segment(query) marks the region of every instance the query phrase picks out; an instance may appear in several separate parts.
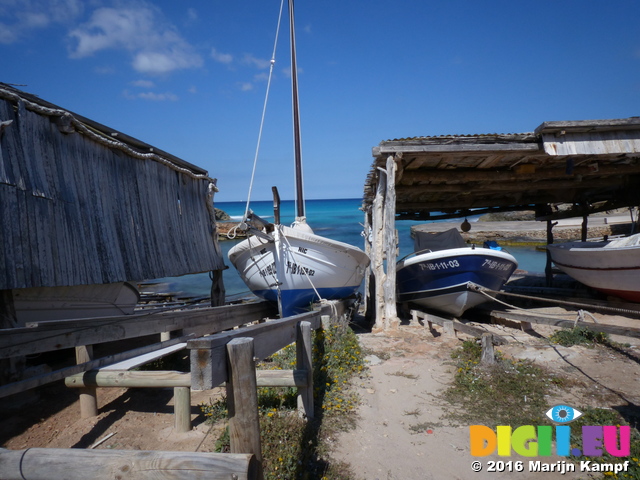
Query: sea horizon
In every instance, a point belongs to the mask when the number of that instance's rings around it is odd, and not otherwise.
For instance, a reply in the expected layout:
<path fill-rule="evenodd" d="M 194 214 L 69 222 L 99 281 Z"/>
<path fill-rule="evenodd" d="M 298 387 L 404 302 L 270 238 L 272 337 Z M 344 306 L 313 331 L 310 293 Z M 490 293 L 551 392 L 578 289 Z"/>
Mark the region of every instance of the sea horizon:
<path fill-rule="evenodd" d="M 365 246 L 364 231 L 364 213 L 361 209 L 362 205 L 362 198 L 341 198 L 339 199 L 309 199 L 305 201 L 307 221 L 316 234 L 353 245 L 364 250 Z M 209 295 L 211 286 L 210 275 L 207 272 L 153 280 L 163 284 L 163 288 L 173 293 L 188 296 L 200 297 Z M 226 239 L 220 237 L 219 242 L 225 263 L 228 267 L 223 273 L 223 277 L 227 298 L 232 299 L 239 296 L 252 295 L 227 257 L 228 251 L 242 239 Z M 545 252 L 539 252 L 533 247 L 510 247 L 506 248 L 519 261 L 519 268 L 533 272 L 543 272 Z M 413 252 L 413 240 L 411 236 L 411 226 L 433 222 L 426 221 L 400 220 L 395 222 L 399 240 L 399 259 Z M 246 207 L 246 200 L 233 202 L 215 202 L 214 207 L 228 214 L 232 219 L 220 222 L 239 222 L 243 217 Z M 251 201 L 250 207 L 257 215 L 266 220 L 273 220 L 273 201 L 269 200 Z M 282 200 L 280 209 L 281 223 L 287 225 L 295 221 L 295 200 Z M 460 223 L 460 219 L 436 221 L 441 222 Z M 477 221 L 480 216 L 468 217 L 469 222 Z"/>

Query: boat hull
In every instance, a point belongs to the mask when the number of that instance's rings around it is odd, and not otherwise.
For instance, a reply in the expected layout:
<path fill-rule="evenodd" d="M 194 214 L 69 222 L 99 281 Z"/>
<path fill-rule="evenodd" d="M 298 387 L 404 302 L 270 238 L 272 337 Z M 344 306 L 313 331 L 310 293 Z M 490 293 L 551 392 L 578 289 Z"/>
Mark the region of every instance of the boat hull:
<path fill-rule="evenodd" d="M 232 248 L 229 252 L 229 258 L 244 282 L 257 297 L 279 303 L 280 315 L 284 317 L 307 311 L 312 303 L 321 299 L 340 299 L 349 297 L 358 291 L 369 263 L 369 259 L 363 251 L 346 243 L 336 241 L 294 228 L 278 225 L 273 233 L 275 241 L 271 242 L 256 236 L 250 237 Z"/>
<path fill-rule="evenodd" d="M 489 300 L 486 296 L 470 289 L 469 284 L 475 284 L 493 290 L 499 290 L 517 268 L 517 261 L 513 256 L 503 251 L 480 248 L 465 247 L 431 252 L 420 253 L 398 263 L 396 271 L 398 303 L 414 303 L 425 308 L 436 310 L 455 316 L 461 316 L 466 310 Z"/>
<path fill-rule="evenodd" d="M 611 242 L 569 242 L 565 243 L 548 245 L 548 250 L 555 265 L 561 270 L 576 280 L 601 292 L 634 302 L 640 302 L 640 246 L 634 245 L 616 248 L 611 248 Z"/>

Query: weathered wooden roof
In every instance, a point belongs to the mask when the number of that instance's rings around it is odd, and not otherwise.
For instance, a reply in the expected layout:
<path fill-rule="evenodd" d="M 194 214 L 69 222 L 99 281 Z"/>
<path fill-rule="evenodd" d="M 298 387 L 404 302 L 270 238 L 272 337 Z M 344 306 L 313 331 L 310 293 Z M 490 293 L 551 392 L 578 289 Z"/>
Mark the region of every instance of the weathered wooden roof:
<path fill-rule="evenodd" d="M 579 204 L 587 208 L 597 203 L 600 210 L 640 205 L 640 116 L 624 119 L 553 122 L 545 122 L 532 133 L 508 134 L 459 135 L 400 139 L 385 141 L 373 148 L 374 161 L 365 184 L 364 204 L 367 208 L 374 200 L 380 168 L 384 169 L 389 155 L 396 156 L 397 165 L 396 188 L 396 217 L 408 219 L 434 219 L 434 212 L 443 212 L 449 217 L 466 216 L 471 209 L 496 210 L 528 210 L 559 203 Z"/>
<path fill-rule="evenodd" d="M 212 201 L 216 183 L 204 170 L 147 144 L 4 84 L 0 84 L 0 289 L 109 283 L 123 281 L 135 281 L 222 269 L 224 263 L 218 246 Z"/>

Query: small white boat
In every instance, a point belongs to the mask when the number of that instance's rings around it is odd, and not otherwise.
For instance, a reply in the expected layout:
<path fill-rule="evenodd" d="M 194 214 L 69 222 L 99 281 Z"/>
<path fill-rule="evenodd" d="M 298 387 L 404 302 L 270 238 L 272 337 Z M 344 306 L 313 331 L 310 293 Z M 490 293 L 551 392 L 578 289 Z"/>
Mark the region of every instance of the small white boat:
<path fill-rule="evenodd" d="M 361 285 L 369 260 L 366 254 L 356 247 L 313 234 L 310 229 L 289 227 L 282 225 L 274 225 L 273 242 L 258 236 L 252 236 L 232 248 L 229 252 L 229 258 L 250 290 L 259 297 L 278 303 L 282 317 L 289 316 L 304 311 L 315 301 L 322 299 L 343 299 L 355 294 Z"/>
<path fill-rule="evenodd" d="M 401 303 L 410 303 L 449 314 L 458 318 L 468 309 L 488 301 L 488 297 L 474 289 L 473 284 L 493 290 L 500 290 L 517 267 L 517 260 L 507 252 L 497 249 L 472 246 L 467 245 L 455 228 L 448 231 L 434 234 L 422 232 L 416 232 L 415 246 L 416 251 L 398 262 L 396 269 L 397 301 Z"/>
<path fill-rule="evenodd" d="M 548 250 L 555 265 L 561 270 L 579 282 L 607 294 L 619 297 L 634 302 L 640 302 L 640 234 L 609 241 L 595 242 L 583 242 L 579 241 L 554 244 L 547 245 Z"/>
<path fill-rule="evenodd" d="M 277 302 L 281 318 L 308 310 L 313 302 L 323 299 L 343 299 L 355 294 L 359 289 L 370 261 L 367 255 L 359 248 L 315 234 L 306 222 L 305 205 L 303 191 L 301 146 L 299 116 L 293 0 L 289 0 L 293 118 L 294 130 L 294 163 L 296 194 L 296 220 L 291 227 L 280 224 L 279 213 L 279 197 L 274 186 L 274 197 L 276 208 L 274 224 L 267 224 L 260 220 L 264 228 L 263 232 L 248 226 L 254 218 L 248 207 L 240 228 L 255 233 L 231 249 L 227 255 L 245 283 L 254 294 L 267 300 Z"/>

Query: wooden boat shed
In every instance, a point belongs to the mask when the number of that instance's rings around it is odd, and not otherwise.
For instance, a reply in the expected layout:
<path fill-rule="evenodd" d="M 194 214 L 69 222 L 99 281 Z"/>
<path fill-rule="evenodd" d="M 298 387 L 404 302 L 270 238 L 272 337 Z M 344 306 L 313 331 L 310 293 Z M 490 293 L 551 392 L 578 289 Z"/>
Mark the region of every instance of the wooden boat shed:
<path fill-rule="evenodd" d="M 375 329 L 393 328 L 398 323 L 395 290 L 395 269 L 397 245 L 395 219 L 428 221 L 501 211 L 535 210 L 537 220 L 547 221 L 547 232 L 551 231 L 551 221 L 561 218 L 584 217 L 596 212 L 640 205 L 640 116 L 625 119 L 545 122 L 531 133 L 509 134 L 455 135 L 409 138 L 384 141 L 372 149 L 374 160 L 365 183 L 363 204 L 365 215 L 365 227 L 370 233 L 367 248 L 372 261 L 371 274 L 367 281 L 367 317 L 375 321 Z M 570 210 L 559 210 L 554 207 L 559 204 L 570 204 Z"/>
<path fill-rule="evenodd" d="M 0 329 L 17 326 L 12 298 L 21 289 L 39 287 L 56 287 L 133 282 L 192 273 L 221 270 L 225 268 L 217 238 L 213 199 L 217 183 L 204 170 L 150 145 L 0 82 Z"/>

